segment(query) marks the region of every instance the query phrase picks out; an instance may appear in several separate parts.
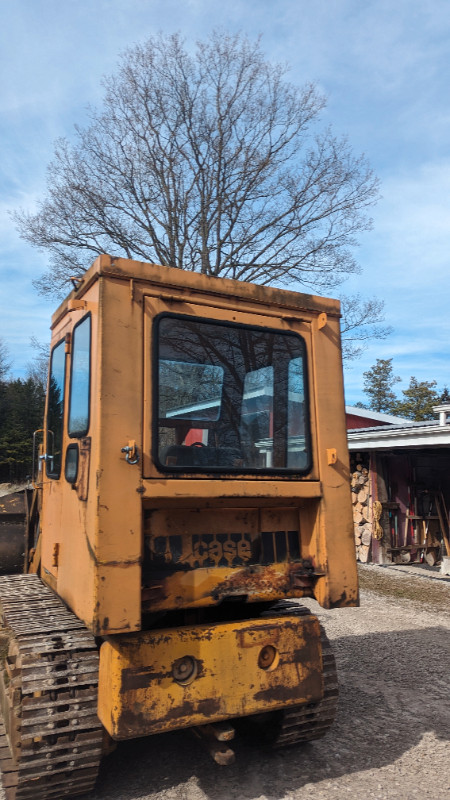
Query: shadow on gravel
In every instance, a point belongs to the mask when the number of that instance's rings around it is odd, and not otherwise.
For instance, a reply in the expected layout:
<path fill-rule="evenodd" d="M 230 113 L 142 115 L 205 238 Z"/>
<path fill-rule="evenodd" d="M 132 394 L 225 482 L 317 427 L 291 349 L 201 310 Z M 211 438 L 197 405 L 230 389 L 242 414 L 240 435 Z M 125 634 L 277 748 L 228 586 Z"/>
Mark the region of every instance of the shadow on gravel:
<path fill-rule="evenodd" d="M 339 669 L 340 701 L 336 722 L 325 738 L 314 743 L 281 751 L 261 750 L 242 740 L 236 740 L 236 763 L 229 767 L 217 767 L 190 732 L 178 732 L 122 743 L 103 764 L 96 792 L 86 796 L 84 800 L 136 800 L 150 796 L 194 800 L 245 800 L 262 796 L 275 800 L 308 784 L 363 770 L 376 769 L 392 763 L 418 743 L 427 731 L 442 739 L 450 738 L 450 721 L 446 701 L 450 668 L 450 640 L 448 629 L 436 628 L 345 637 L 333 641 Z"/>

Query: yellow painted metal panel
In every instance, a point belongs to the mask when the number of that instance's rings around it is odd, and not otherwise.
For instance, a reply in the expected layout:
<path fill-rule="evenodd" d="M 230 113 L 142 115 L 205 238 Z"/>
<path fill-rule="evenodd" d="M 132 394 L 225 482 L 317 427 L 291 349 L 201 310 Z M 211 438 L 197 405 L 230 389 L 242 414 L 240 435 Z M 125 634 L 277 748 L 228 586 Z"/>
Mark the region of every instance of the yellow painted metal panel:
<path fill-rule="evenodd" d="M 74 327 L 89 311 L 91 315 L 92 330 L 91 335 L 91 351 L 94 365 L 98 355 L 98 296 L 99 286 L 97 282 L 91 288 L 87 296 L 87 306 L 76 307 L 59 320 L 58 324 L 53 326 L 52 346 L 66 336 L 66 397 L 61 474 L 59 479 L 44 477 L 41 519 L 42 541 L 42 577 L 63 599 L 78 616 L 90 626 L 95 615 L 96 596 L 95 585 L 96 579 L 95 550 L 97 511 L 96 479 L 95 466 L 98 461 L 98 419 L 95 415 L 97 408 L 95 402 L 99 390 L 97 370 L 93 370 L 91 378 L 91 414 L 89 435 L 90 441 L 89 453 L 86 452 L 86 441 L 70 439 L 67 432 L 68 397 L 70 384 L 71 336 Z M 80 445 L 80 466 L 75 484 L 68 483 L 64 475 L 65 455 L 69 444 L 73 444 L 78 441 Z"/>
<path fill-rule="evenodd" d="M 80 478 L 74 487 L 65 480 L 63 468 L 59 479 L 45 481 L 43 495 L 43 576 L 47 583 L 56 581 L 57 592 L 77 615 L 98 635 L 120 631 L 140 630 L 141 596 L 142 508 L 140 496 L 141 471 L 139 465 L 130 466 L 121 450 L 131 438 L 140 443 L 142 438 L 142 376 L 140 368 L 142 360 L 142 310 L 130 300 L 128 287 L 121 282 L 101 279 L 92 283 L 85 294 L 86 304 L 73 303 L 54 321 L 53 340 L 57 341 L 72 329 L 89 309 L 92 318 L 90 409 L 90 438 L 89 469 L 83 471 L 84 491 L 79 491 Z M 68 349 L 66 371 L 66 415 L 69 389 L 71 353 Z M 79 441 L 68 437 L 66 423 L 63 444 L 63 460 L 68 445 Z M 55 545 L 59 545 L 57 564 L 54 557 Z"/>
<path fill-rule="evenodd" d="M 317 567 L 323 570 L 324 576 L 318 579 L 315 588 L 315 597 L 321 605 L 327 608 L 359 605 L 359 601 L 350 489 L 350 475 L 345 418 L 340 332 L 338 320 L 329 317 L 325 326 L 321 328 L 319 319 L 314 326 L 312 360 L 314 365 L 313 392 L 315 411 L 318 460 L 323 494 L 310 542 L 311 554 Z M 329 464 L 328 450 L 334 450 L 336 457 Z"/>
<path fill-rule="evenodd" d="M 180 270 L 101 256 L 53 317 L 53 344 L 65 336 L 88 311 L 92 318 L 92 354 L 91 415 L 89 464 L 83 474 L 86 485 L 73 487 L 63 478 L 45 481 L 43 489 L 42 536 L 43 575 L 81 619 L 99 635 L 141 629 L 141 564 L 144 544 L 143 519 L 148 510 L 208 510 L 219 520 L 221 509 L 254 509 L 260 517 L 250 525 L 252 538 L 264 530 L 277 530 L 276 521 L 264 521 L 264 509 L 273 514 L 276 508 L 300 515 L 301 557 L 310 560 L 318 576 L 314 579 L 315 598 L 326 607 L 357 604 L 357 587 L 351 511 L 339 333 L 339 305 L 337 301 L 187 273 Z M 313 472 L 301 479 L 249 476 L 172 477 L 159 474 L 151 461 L 151 315 L 167 309 L 198 315 L 300 332 L 307 346 L 311 409 L 311 428 L 314 462 Z M 185 583 L 183 603 L 210 605 L 218 582 L 230 583 L 244 576 L 211 567 L 211 574 L 182 579 Z M 127 463 L 120 449 L 131 441 L 136 441 L 142 459 L 134 467 Z M 274 582 L 286 575 L 286 563 L 273 566 Z M 267 599 L 280 596 L 267 580 Z M 209 595 L 196 590 L 206 576 Z M 64 453 L 70 441 L 65 433 L 63 444 Z M 170 591 L 175 598 L 179 587 L 174 584 Z M 71 356 L 68 352 L 67 383 Z M 337 454 L 330 463 L 329 452 Z M 187 588 L 190 580 L 196 591 Z M 186 535 L 196 532 L 192 526 Z"/>
<path fill-rule="evenodd" d="M 323 696 L 322 660 L 318 620 L 312 616 L 299 617 L 288 616 L 279 618 L 260 619 L 216 625 L 208 625 L 144 632 L 138 635 L 119 636 L 105 642 L 100 650 L 99 717 L 113 738 L 122 739 L 267 711 L 298 704 L 318 702 Z M 263 668 L 264 648 L 268 648 L 273 660 L 268 668 Z M 183 680 L 181 670 L 183 666 L 187 671 Z"/>
<path fill-rule="evenodd" d="M 171 291 L 186 293 L 187 299 L 204 297 L 210 307 L 216 299 L 223 306 L 235 311 L 237 300 L 240 304 L 247 303 L 253 307 L 265 309 L 272 313 L 280 311 L 288 315 L 290 310 L 298 314 L 306 311 L 315 315 L 324 313 L 340 318 L 340 306 L 337 300 L 239 281 L 221 278 L 211 278 L 200 274 L 148 263 L 102 255 L 96 259 L 91 267 L 85 274 L 78 290 L 74 290 L 55 312 L 51 318 L 54 327 L 65 313 L 72 297 L 83 297 L 93 283 L 101 276 L 114 278 L 133 285 L 130 289 L 130 295 L 138 293 L 139 283 L 153 286 L 155 294 L 168 297 Z"/>
<path fill-rule="evenodd" d="M 298 506 L 299 499 L 320 497 L 323 493 L 319 481 L 276 480 L 270 479 L 250 480 L 245 477 L 241 479 L 233 477 L 225 480 L 221 477 L 215 480 L 193 479 L 160 479 L 156 481 L 143 481 L 143 487 L 142 498 L 147 501 L 149 506 L 159 506 L 165 501 L 170 500 L 172 504 L 177 501 L 185 501 L 198 499 L 199 503 L 216 507 L 222 505 L 238 505 L 241 501 L 248 506 L 250 498 L 255 498 L 259 504 L 273 505 L 278 502 L 283 505 Z"/>
<path fill-rule="evenodd" d="M 275 600 L 287 597 L 311 596 L 317 574 L 311 562 L 303 559 L 299 508 L 222 508 L 220 515 L 215 508 L 179 508 L 174 504 L 169 509 L 148 509 L 144 514 L 143 609 L 152 611 L 215 605 L 231 598 L 249 602 Z"/>
<path fill-rule="evenodd" d="M 206 318 L 219 322 L 232 322 L 236 324 L 258 326 L 275 331 L 298 333 L 306 344 L 307 351 L 311 352 L 311 324 L 314 318 L 314 313 L 302 311 L 302 315 L 284 314 L 276 310 L 268 304 L 264 312 L 259 305 L 234 301 L 225 295 L 218 300 L 218 293 L 211 291 L 209 299 L 202 304 L 198 302 L 196 292 L 181 291 L 177 294 L 168 296 L 155 292 L 149 297 L 148 289 L 142 287 L 142 300 L 145 316 L 145 328 L 146 344 L 144 348 L 145 359 L 144 410 L 144 478 L 158 478 L 161 474 L 150 458 L 151 442 L 151 421 L 152 371 L 149 367 L 154 349 L 152 321 L 161 313 L 175 313 L 198 318 Z M 282 488 L 283 480 L 269 481 L 266 476 L 256 476 L 253 480 L 237 482 L 239 486 L 248 484 L 250 497 L 255 490 L 262 497 L 262 492 L 254 488 L 255 480 L 263 482 L 268 494 L 273 497 L 287 497 L 287 493 Z M 302 484 L 309 485 L 318 481 L 317 458 L 314 431 L 315 425 L 313 404 L 310 410 L 312 462 L 311 470 L 305 481 L 295 481 L 296 486 L 291 489 L 295 495 Z M 229 497 L 236 481 L 228 477 L 223 482 L 224 497 Z M 177 494 L 177 480 L 168 482 Z M 310 383 L 312 378 L 311 365 L 307 359 Z M 210 480 L 205 483 L 214 491 L 214 482 Z M 293 481 L 285 481 L 292 486 Z M 308 489 L 304 489 L 305 493 L 308 497 Z M 235 495 L 240 494 L 239 487 Z"/>

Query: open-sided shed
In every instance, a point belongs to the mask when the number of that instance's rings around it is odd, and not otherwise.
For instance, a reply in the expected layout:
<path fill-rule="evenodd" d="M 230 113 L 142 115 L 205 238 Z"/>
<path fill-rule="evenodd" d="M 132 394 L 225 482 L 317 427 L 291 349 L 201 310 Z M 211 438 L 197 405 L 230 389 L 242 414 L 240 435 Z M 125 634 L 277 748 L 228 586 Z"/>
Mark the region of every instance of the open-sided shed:
<path fill-rule="evenodd" d="M 358 560 L 379 563 L 397 562 L 401 563 L 426 561 L 430 564 L 438 563 L 443 555 L 450 555 L 449 539 L 450 477 L 450 403 L 433 408 L 438 418 L 429 421 L 417 422 L 397 420 L 382 425 L 378 419 L 366 427 L 349 427 L 348 440 L 351 464 L 355 535 L 355 542 Z M 358 409 L 360 415 L 367 414 L 370 419 L 371 412 Z"/>

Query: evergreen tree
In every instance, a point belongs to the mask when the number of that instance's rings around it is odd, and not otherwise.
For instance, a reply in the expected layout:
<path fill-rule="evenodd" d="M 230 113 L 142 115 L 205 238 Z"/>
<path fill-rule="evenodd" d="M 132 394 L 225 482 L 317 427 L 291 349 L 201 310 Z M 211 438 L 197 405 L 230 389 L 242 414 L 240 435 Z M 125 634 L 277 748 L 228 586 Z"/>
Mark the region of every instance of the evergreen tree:
<path fill-rule="evenodd" d="M 397 376 L 393 375 L 392 359 L 377 359 L 376 364 L 369 370 L 363 373 L 364 381 L 364 392 L 369 398 L 369 407 L 373 410 L 380 412 L 385 412 L 396 413 L 397 398 L 393 390 L 394 385 L 402 380 Z"/>
<path fill-rule="evenodd" d="M 446 387 L 445 386 L 439 398 L 439 403 L 443 404 L 446 403 L 450 403 L 450 392 L 448 388 Z"/>
<path fill-rule="evenodd" d="M 44 403 L 44 392 L 41 383 L 31 378 L 25 380 L 17 379 L 6 382 L 0 382 L 0 481 L 11 482 L 24 480 L 31 471 L 33 435 L 34 431 L 42 426 Z"/>
<path fill-rule="evenodd" d="M 435 413 L 432 408 L 442 402 L 442 396 L 436 390 L 437 381 L 419 381 L 412 375 L 408 388 L 402 391 L 404 399 L 398 402 L 395 409 L 396 413 L 409 419 L 418 421 L 435 419 Z"/>

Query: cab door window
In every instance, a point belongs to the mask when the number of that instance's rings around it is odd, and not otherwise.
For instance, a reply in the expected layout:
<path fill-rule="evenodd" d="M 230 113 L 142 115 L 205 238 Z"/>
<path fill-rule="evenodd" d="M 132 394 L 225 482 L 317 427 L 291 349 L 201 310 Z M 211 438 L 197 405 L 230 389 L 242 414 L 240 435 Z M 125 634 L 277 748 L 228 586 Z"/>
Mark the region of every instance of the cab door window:
<path fill-rule="evenodd" d="M 61 470 L 63 433 L 64 409 L 65 360 L 65 341 L 61 340 L 52 351 L 48 393 L 47 416 L 46 468 L 47 476 L 51 478 L 59 478 Z"/>
<path fill-rule="evenodd" d="M 70 438 L 78 438 L 86 435 L 89 428 L 90 386 L 90 368 L 91 318 L 89 314 L 75 326 L 72 339 L 72 352 L 69 409 L 68 433 Z"/>

